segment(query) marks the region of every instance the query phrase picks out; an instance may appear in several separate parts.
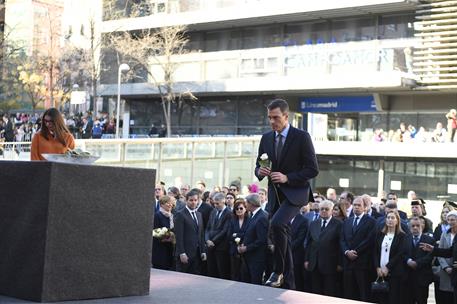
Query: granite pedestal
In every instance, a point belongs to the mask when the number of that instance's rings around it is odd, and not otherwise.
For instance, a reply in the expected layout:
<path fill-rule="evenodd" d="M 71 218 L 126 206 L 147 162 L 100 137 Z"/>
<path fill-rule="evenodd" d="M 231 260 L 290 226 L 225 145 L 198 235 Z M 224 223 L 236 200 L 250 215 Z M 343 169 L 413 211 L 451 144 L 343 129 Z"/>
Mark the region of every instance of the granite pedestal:
<path fill-rule="evenodd" d="M 154 194 L 155 170 L 66 164 L 46 162 L 0 162 L 0 294 L 23 299 L 43 302 L 141 295 L 149 294 L 152 217 L 152 205 Z"/>

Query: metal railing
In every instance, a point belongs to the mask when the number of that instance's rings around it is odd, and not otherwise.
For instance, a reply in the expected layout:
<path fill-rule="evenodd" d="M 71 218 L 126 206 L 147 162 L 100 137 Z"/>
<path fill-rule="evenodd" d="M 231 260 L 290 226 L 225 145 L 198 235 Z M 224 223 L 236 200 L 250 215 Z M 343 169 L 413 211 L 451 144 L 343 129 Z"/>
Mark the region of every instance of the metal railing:
<path fill-rule="evenodd" d="M 76 147 L 101 157 L 95 165 L 122 166 L 145 168 L 152 168 L 157 170 L 157 180 L 165 181 L 167 184 L 186 183 L 194 184 L 196 180 L 204 180 L 213 185 L 227 185 L 230 181 L 240 178 L 244 181 L 251 181 L 255 178 L 254 173 L 255 162 L 260 135 L 250 137 L 208 137 L 186 138 L 159 138 L 137 139 L 104 139 L 76 140 Z M 30 142 L 12 142 L 10 143 L 0 143 L 0 160 L 11 160 L 26 161 L 30 160 Z"/>
<path fill-rule="evenodd" d="M 254 171 L 260 136 L 231 137 L 196 137 L 174 138 L 122 139 L 100 139 L 76 140 L 76 146 L 101 158 L 94 164 L 99 165 L 146 168 L 152 168 L 157 170 L 157 180 L 163 181 L 167 184 L 194 184 L 198 180 L 205 180 L 208 185 L 226 185 L 240 177 L 245 185 L 257 180 L 254 175 Z M 354 159 L 366 158 L 380 162 L 387 160 L 401 160 L 418 162 L 423 161 L 440 161 L 453 162 L 457 157 L 457 143 L 402 143 L 384 142 L 380 143 L 368 142 L 352 142 L 318 141 L 314 140 L 314 145 L 318 157 L 350 157 Z M 4 143 L 0 142 L 0 160 L 13 160 L 26 161 L 30 160 L 30 142 L 20 142 Z M 382 191 L 384 187 L 380 168 L 378 191 Z"/>

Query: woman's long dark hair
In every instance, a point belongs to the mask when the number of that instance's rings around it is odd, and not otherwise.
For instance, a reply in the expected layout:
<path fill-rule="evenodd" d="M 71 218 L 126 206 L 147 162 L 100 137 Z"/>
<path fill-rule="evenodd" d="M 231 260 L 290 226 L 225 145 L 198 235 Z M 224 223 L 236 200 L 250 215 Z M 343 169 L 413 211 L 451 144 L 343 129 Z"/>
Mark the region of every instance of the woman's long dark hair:
<path fill-rule="evenodd" d="M 45 122 L 45 117 L 48 116 L 52 119 L 54 125 L 54 129 L 55 137 L 62 145 L 67 146 L 65 139 L 66 133 L 70 133 L 69 129 L 66 126 L 61 113 L 55 108 L 48 108 L 44 113 L 42 117 L 41 124 L 41 128 L 40 132 L 43 137 L 48 140 L 52 135 Z"/>

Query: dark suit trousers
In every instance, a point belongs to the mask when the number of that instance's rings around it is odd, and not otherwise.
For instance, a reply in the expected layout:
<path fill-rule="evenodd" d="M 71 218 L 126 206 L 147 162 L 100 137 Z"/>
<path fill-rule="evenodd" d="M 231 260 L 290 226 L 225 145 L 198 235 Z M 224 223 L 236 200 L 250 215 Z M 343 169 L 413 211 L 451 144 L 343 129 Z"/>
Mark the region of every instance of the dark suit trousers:
<path fill-rule="evenodd" d="M 337 274 L 323 274 L 316 268 L 311 273 L 311 285 L 313 293 L 318 294 L 329 296 L 333 296 L 333 297 L 337 296 Z"/>
<path fill-rule="evenodd" d="M 427 300 L 429 295 L 429 286 L 420 286 L 416 284 L 414 282 L 416 278 L 414 278 L 408 280 L 408 291 L 407 295 L 408 301 L 405 303 L 418 304 L 427 304 Z"/>
<path fill-rule="evenodd" d="M 274 213 L 271 222 L 272 241 L 274 245 L 274 272 L 280 274 L 284 274 L 286 288 L 293 288 L 295 281 L 293 277 L 293 266 L 292 253 L 290 245 L 290 229 L 289 222 L 299 213 L 300 207 L 292 204 L 286 199 L 284 199 L 278 209 Z"/>
<path fill-rule="evenodd" d="M 210 249 L 208 251 L 207 265 L 208 271 L 208 275 L 212 277 L 224 279 L 230 279 L 230 262 L 229 253 L 224 251 L 218 251 Z"/>
<path fill-rule="evenodd" d="M 295 288 L 298 291 L 305 291 L 304 275 L 305 275 L 304 263 L 299 263 L 301 264 L 295 264 L 294 267 Z"/>
<path fill-rule="evenodd" d="M 241 275 L 242 279 L 243 282 L 255 284 L 260 285 L 262 285 L 262 281 L 263 275 L 265 268 L 265 263 L 263 262 L 258 262 L 254 260 L 247 260 L 245 259 L 242 265 L 242 271 Z"/>
<path fill-rule="evenodd" d="M 241 281 L 241 275 L 242 265 L 242 261 L 240 256 L 230 256 L 230 276 L 231 280 L 236 281 Z"/>
<path fill-rule="evenodd" d="M 193 274 L 197 274 L 197 275 L 201 274 L 201 260 L 199 255 L 198 255 L 193 258 L 189 258 L 189 262 L 186 264 L 181 263 L 180 259 L 181 258 L 177 257 L 176 267 L 176 271 L 181 272 Z"/>
<path fill-rule="evenodd" d="M 369 298 L 370 278 L 368 270 L 360 269 L 348 269 L 344 270 L 343 277 L 343 285 L 344 297 L 349 299 L 363 301 L 368 302 Z"/>

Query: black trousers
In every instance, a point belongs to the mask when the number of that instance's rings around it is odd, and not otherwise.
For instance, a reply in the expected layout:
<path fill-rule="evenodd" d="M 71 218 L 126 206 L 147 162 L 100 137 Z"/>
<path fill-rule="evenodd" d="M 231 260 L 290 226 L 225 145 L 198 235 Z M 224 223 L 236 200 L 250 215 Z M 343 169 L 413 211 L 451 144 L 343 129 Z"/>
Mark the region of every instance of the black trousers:
<path fill-rule="evenodd" d="M 414 304 L 427 304 L 427 300 L 429 295 L 429 285 L 423 286 L 425 285 L 420 285 L 417 281 L 419 274 L 415 274 L 414 272 L 410 274 L 407 282 L 407 286 L 408 290 L 406 299 L 407 303 Z"/>
<path fill-rule="evenodd" d="M 208 250 L 207 266 L 208 270 L 208 275 L 212 277 L 224 279 L 230 279 L 230 260 L 228 250 L 226 251 Z"/>
<path fill-rule="evenodd" d="M 265 262 L 260 262 L 252 260 L 247 260 L 245 259 L 242 264 L 242 266 L 241 277 L 243 282 L 255 284 L 260 285 L 262 285 L 262 280 L 265 269 Z"/>
<path fill-rule="evenodd" d="M 295 263 L 294 266 L 294 271 L 295 285 L 295 289 L 298 291 L 305 291 L 305 285 L 304 278 L 305 274 L 304 263 L 303 261 L 300 261 L 300 263 Z"/>
<path fill-rule="evenodd" d="M 363 301 L 369 301 L 369 297 L 370 279 L 369 271 L 366 269 L 346 269 L 343 273 L 343 287 L 344 297 L 348 299 Z"/>
<path fill-rule="evenodd" d="M 176 271 L 181 272 L 193 274 L 201 274 L 201 260 L 199 255 L 196 256 L 192 258 L 189 258 L 188 264 L 185 264 L 181 262 L 179 257 L 177 257 L 176 266 Z"/>
<path fill-rule="evenodd" d="M 301 207 L 292 204 L 285 198 L 280 205 L 276 209 L 272 216 L 270 226 L 272 238 L 272 242 L 274 246 L 274 262 L 273 271 L 278 274 L 284 274 L 285 284 L 289 288 L 295 285 L 295 281 L 292 274 L 294 274 L 292 253 L 290 243 L 290 229 L 289 222 L 298 214 Z"/>
<path fill-rule="evenodd" d="M 241 280 L 242 260 L 239 254 L 234 256 L 230 256 L 230 279 L 236 281 L 241 281 Z"/>
<path fill-rule="evenodd" d="M 337 296 L 337 273 L 331 274 L 323 274 L 316 268 L 311 273 L 311 287 L 313 293 L 318 294 L 329 296 L 333 296 L 333 297 Z"/>

